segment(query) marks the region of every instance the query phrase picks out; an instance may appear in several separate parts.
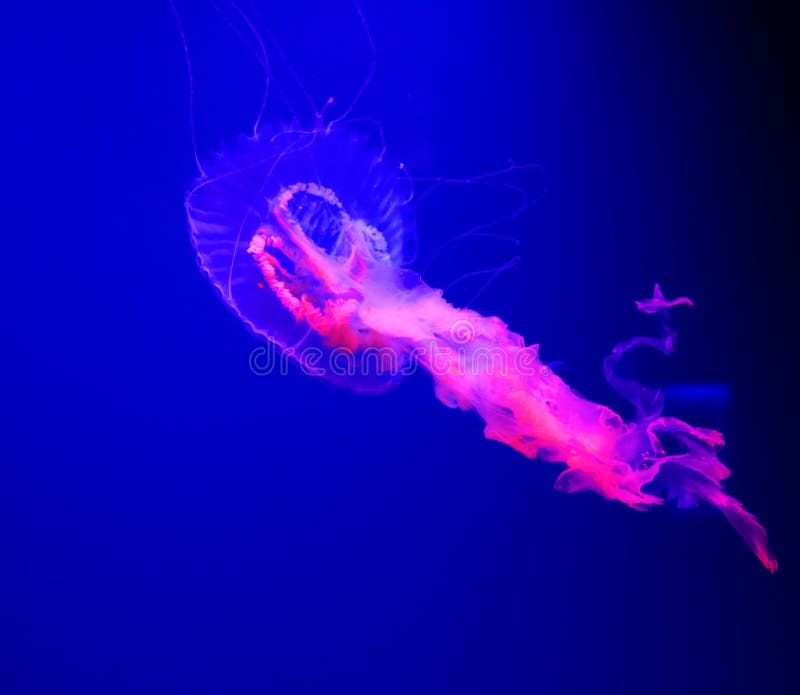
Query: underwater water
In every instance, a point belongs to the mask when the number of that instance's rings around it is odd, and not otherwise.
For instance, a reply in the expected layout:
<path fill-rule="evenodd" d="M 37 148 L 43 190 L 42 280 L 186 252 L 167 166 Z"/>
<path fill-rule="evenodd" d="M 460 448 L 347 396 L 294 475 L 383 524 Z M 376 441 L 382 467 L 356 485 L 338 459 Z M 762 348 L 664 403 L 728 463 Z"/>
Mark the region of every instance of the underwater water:
<path fill-rule="evenodd" d="M 12 319 L 5 390 L 7 526 L 2 671 L 9 692 L 640 692 L 791 692 L 796 681 L 796 541 L 791 531 L 796 334 L 789 232 L 793 221 L 790 156 L 796 99 L 789 89 L 789 9 L 721 11 L 708 4 L 570 3 L 362 3 L 314 2 L 304 6 L 175 1 L 162 3 L 14 8 L 4 26 L 6 168 L 7 308 Z M 197 238 L 226 228 L 224 221 L 191 207 L 191 192 L 219 153 L 229 161 L 255 131 L 279 137 L 266 151 L 284 153 L 272 172 L 307 173 L 297 162 L 313 151 L 314 181 L 340 176 L 335 196 L 305 183 L 279 202 L 280 185 L 264 202 L 284 204 L 286 229 L 313 229 L 316 246 L 338 259 L 358 246 L 369 258 L 346 276 L 381 278 L 379 297 L 404 295 L 421 278 L 453 305 L 501 320 L 532 345 L 552 378 L 632 419 L 635 412 L 604 380 L 603 359 L 621 339 L 656 333 L 657 323 L 635 310 L 657 281 L 668 297 L 692 297 L 670 317 L 680 336 L 673 356 L 639 354 L 625 373 L 665 388 L 665 413 L 726 434 L 720 458 L 733 473 L 725 488 L 763 522 L 781 569 L 766 573 L 717 510 L 664 505 L 645 514 L 589 494 L 565 495 L 552 489 L 563 467 L 524 458 L 529 442 L 506 434 L 486 440 L 483 423 L 443 375 L 412 368 L 400 379 L 363 375 L 318 379 L 298 360 L 267 350 L 258 322 L 285 346 L 308 340 L 307 326 L 256 301 L 274 288 L 267 271 L 253 305 L 213 275 L 218 252 Z M 334 296 L 331 270 L 285 253 L 292 301 Z M 396 302 L 360 330 L 404 348 L 413 337 L 398 330 Z M 312 322 L 322 351 L 355 344 L 339 319 Z M 364 148 L 349 149 L 324 128 L 353 120 Z M 277 237 L 264 221 L 268 205 L 247 240 L 261 255 Z M 374 182 L 357 157 L 384 148 L 388 169 Z M 404 304 L 403 326 L 430 318 L 420 305 Z M 337 211 L 339 202 L 378 224 L 360 226 Z M 638 506 L 607 481 L 595 492 Z M 224 190 L 222 213 L 242 190 Z"/>

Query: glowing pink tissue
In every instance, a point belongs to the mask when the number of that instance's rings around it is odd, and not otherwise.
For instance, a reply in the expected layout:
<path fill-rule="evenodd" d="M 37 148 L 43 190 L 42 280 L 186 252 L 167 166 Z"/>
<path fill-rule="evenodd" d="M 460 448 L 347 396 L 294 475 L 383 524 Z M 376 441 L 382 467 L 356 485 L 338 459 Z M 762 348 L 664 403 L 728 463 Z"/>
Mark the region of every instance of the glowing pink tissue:
<path fill-rule="evenodd" d="M 383 161 L 382 150 L 361 131 L 344 125 L 298 135 L 288 145 L 278 134 L 245 141 L 218 158 L 186 198 L 192 235 L 200 263 L 225 300 L 254 331 L 282 345 L 307 367 L 321 369 L 319 357 L 351 356 L 358 370 L 328 372 L 327 377 L 361 391 L 381 391 L 400 380 L 404 366 L 415 363 L 431 373 L 437 398 L 450 407 L 476 411 L 485 422 L 485 436 L 510 446 L 526 456 L 566 465 L 555 486 L 569 493 L 588 489 L 642 511 L 671 498 L 683 506 L 706 502 L 719 508 L 770 572 L 778 565 L 768 548 L 765 530 L 721 485 L 730 472 L 717 456 L 724 443 L 721 433 L 663 415 L 663 394 L 619 375 L 618 364 L 630 350 L 645 346 L 670 354 L 675 340 L 666 318 L 673 306 L 693 304 L 685 297 L 667 301 L 657 285 L 652 297 L 636 303 L 639 310 L 662 319 L 660 338 L 637 338 L 618 344 L 604 362 L 607 380 L 636 410 L 630 423 L 607 407 L 584 399 L 539 360 L 537 346 L 529 346 L 500 319 L 452 306 L 415 273 L 401 267 L 411 221 L 406 205 L 411 197 L 400 168 Z"/>

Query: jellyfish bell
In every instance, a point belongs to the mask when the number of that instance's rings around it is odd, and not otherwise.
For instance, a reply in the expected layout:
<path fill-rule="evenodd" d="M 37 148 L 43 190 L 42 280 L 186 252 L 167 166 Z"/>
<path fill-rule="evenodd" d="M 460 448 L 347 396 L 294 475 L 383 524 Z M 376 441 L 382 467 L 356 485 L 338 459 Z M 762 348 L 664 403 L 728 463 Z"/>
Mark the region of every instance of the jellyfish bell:
<path fill-rule="evenodd" d="M 366 352 L 388 347 L 372 332 L 344 319 L 361 291 L 360 282 L 380 268 L 399 269 L 413 257 L 415 244 L 411 181 L 402 166 L 385 158 L 381 129 L 371 121 L 335 122 L 308 130 L 295 128 L 263 129 L 254 137 L 242 137 L 203 166 L 203 174 L 192 186 L 185 202 L 191 234 L 199 265 L 228 305 L 254 333 L 274 343 L 301 362 L 310 356 L 330 365 L 331 353 L 336 348 L 339 368 L 314 370 L 323 377 L 357 391 L 380 392 L 399 382 L 408 356 L 400 352 L 384 353 L 380 360 Z"/>

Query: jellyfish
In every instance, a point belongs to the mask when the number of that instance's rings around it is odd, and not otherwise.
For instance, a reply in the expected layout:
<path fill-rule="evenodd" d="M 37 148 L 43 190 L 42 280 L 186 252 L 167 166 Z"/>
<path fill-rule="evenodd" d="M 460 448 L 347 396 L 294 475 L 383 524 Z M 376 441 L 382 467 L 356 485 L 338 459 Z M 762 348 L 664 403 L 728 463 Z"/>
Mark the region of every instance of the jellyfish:
<path fill-rule="evenodd" d="M 722 485 L 731 472 L 718 457 L 725 442 L 721 433 L 664 414 L 664 393 L 622 375 L 620 366 L 632 351 L 648 349 L 670 354 L 676 345 L 669 314 L 676 308 L 693 305 L 687 297 L 668 299 L 656 284 L 652 296 L 635 303 L 638 310 L 657 319 L 658 336 L 632 338 L 616 345 L 603 363 L 606 380 L 634 409 L 628 421 L 610 408 L 582 397 L 540 359 L 537 345 L 529 343 L 497 317 L 453 305 L 409 266 L 415 243 L 413 184 L 404 166 L 387 158 L 380 128 L 371 120 L 317 117 L 308 125 L 261 126 L 205 161 L 184 202 L 198 265 L 224 301 L 253 334 L 279 346 L 302 365 L 338 385 L 363 393 L 379 393 L 399 384 L 412 366 L 429 373 L 436 397 L 448 407 L 476 412 L 485 423 L 484 434 L 527 457 L 562 465 L 555 487 L 565 492 L 590 491 L 642 511 L 670 501 L 681 507 L 709 504 L 721 511 L 768 570 L 778 569 L 763 527 Z"/>

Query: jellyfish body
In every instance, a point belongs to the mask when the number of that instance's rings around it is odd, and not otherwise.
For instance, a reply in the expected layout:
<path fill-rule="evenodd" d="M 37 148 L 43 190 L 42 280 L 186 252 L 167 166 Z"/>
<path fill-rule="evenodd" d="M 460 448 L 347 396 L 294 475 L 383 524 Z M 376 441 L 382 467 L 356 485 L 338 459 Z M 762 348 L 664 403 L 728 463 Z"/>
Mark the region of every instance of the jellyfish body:
<path fill-rule="evenodd" d="M 378 361 L 359 361 L 357 371 L 321 370 L 331 380 L 359 391 L 381 391 L 397 383 L 404 373 L 397 365 L 413 362 L 431 373 L 437 397 L 450 407 L 476 411 L 485 422 L 485 436 L 508 445 L 525 455 L 566 465 L 555 486 L 567 492 L 591 490 L 636 509 L 648 509 L 670 499 L 685 507 L 706 502 L 720 509 L 767 568 L 777 569 L 762 526 L 721 485 L 730 472 L 717 456 L 724 443 L 721 433 L 663 415 L 663 394 L 617 374 L 620 363 L 630 351 L 645 347 L 671 353 L 676 338 L 667 321 L 671 308 L 692 303 L 686 298 L 667 300 L 657 285 L 652 297 L 636 303 L 639 310 L 661 319 L 661 337 L 631 339 L 616 346 L 604 364 L 608 382 L 635 407 L 635 416 L 629 423 L 608 407 L 585 400 L 538 360 L 538 352 L 498 318 L 455 307 L 403 264 L 413 248 L 413 218 L 409 205 L 411 190 L 402 168 L 384 160 L 381 142 L 353 125 L 336 124 L 324 129 L 266 134 L 242 140 L 216 158 L 190 192 L 186 206 L 199 263 L 226 302 L 254 332 L 289 349 L 301 363 L 307 354 L 332 356 L 336 350 L 357 356 L 376 351 L 394 356 L 394 369 Z"/>
<path fill-rule="evenodd" d="M 338 348 L 358 349 L 379 348 L 384 343 L 352 338 L 356 329 L 347 324 L 348 299 L 347 286 L 366 267 L 398 267 L 414 256 L 414 222 L 411 206 L 412 186 L 402 167 L 384 160 L 381 130 L 365 121 L 308 130 L 294 128 L 263 130 L 254 137 L 244 137 L 215 156 L 192 187 L 185 202 L 198 262 L 224 300 L 253 332 L 274 342 L 301 363 L 331 358 L 332 351 Z M 400 369 L 384 369 L 374 359 L 372 369 L 323 371 L 328 379 L 358 391 L 379 392 L 394 385 L 401 376 Z M 311 268 L 310 259 L 316 255 L 319 261 Z M 358 363 L 368 366 L 370 359 L 360 359 Z M 306 364 L 316 374 L 318 367 Z"/>

